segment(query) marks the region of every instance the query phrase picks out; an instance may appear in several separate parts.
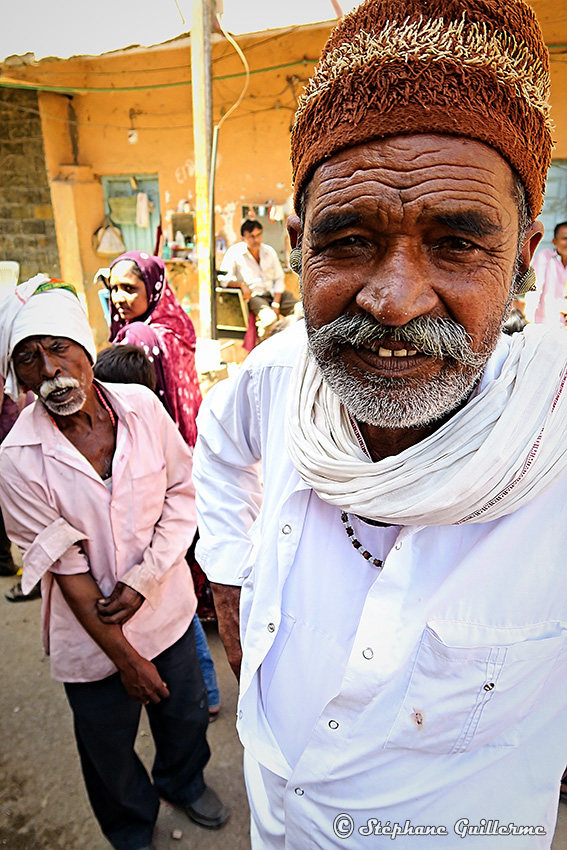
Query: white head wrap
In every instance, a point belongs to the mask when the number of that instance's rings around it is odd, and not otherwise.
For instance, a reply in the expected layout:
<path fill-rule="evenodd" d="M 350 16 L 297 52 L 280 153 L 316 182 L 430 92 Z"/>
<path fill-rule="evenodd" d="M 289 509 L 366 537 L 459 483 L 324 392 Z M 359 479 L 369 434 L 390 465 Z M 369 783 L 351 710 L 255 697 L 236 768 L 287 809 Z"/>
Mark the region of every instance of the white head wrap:
<path fill-rule="evenodd" d="M 2 293 L 0 304 L 0 373 L 5 379 L 4 392 L 15 401 L 21 391 L 17 379 L 12 359 L 13 352 L 18 343 L 31 336 L 54 336 L 68 338 L 82 346 L 89 355 L 94 363 L 96 359 L 96 348 L 87 316 L 77 296 L 67 289 L 59 288 L 50 289 L 37 293 L 36 291 L 42 284 L 49 283 L 49 278 L 41 273 L 26 282 L 10 288 Z"/>

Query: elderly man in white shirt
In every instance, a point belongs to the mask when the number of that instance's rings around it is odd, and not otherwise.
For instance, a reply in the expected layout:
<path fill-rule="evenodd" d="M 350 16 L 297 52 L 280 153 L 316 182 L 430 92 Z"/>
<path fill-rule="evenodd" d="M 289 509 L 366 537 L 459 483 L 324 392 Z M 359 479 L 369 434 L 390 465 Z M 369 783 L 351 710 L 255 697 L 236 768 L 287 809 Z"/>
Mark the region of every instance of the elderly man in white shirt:
<path fill-rule="evenodd" d="M 264 334 L 265 328 L 277 321 L 280 317 L 286 317 L 293 312 L 297 300 L 290 291 L 285 290 L 284 275 L 280 262 L 274 248 L 263 243 L 263 226 L 258 220 L 246 219 L 241 226 L 242 242 L 230 246 L 225 254 L 219 271 L 223 285 L 240 288 L 251 312 L 256 316 L 256 321 L 260 336 Z"/>
<path fill-rule="evenodd" d="M 238 377 L 215 387 L 201 408 L 195 470 L 200 533 L 199 560 L 213 584 L 221 633 L 233 670 L 241 672 L 238 716 L 252 816 L 252 850 L 385 847 L 396 837 L 396 847 L 550 850 L 561 777 L 567 758 L 567 607 L 565 505 L 567 497 L 567 341 L 540 325 L 508 338 L 500 333 L 513 299 L 522 297 L 535 281 L 530 261 L 544 229 L 538 220 L 551 148 L 547 52 L 535 16 L 523 0 L 366 0 L 336 27 L 299 105 L 292 140 L 296 211 L 289 224 L 293 265 L 301 275 L 306 322 L 261 345 L 247 360 Z"/>

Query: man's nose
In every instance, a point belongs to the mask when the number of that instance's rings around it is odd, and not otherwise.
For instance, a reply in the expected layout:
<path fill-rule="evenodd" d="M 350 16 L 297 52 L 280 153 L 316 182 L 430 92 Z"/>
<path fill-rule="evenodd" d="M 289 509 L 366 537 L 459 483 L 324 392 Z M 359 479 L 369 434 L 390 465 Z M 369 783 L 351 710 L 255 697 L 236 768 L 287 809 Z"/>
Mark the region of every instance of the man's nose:
<path fill-rule="evenodd" d="M 52 355 L 47 351 L 42 351 L 40 365 L 41 365 L 42 377 L 45 379 L 50 379 L 57 376 L 62 372 L 57 358 Z"/>
<path fill-rule="evenodd" d="M 365 284 L 356 297 L 356 304 L 382 323 L 394 327 L 402 326 L 412 319 L 432 312 L 439 305 L 439 298 L 433 286 L 432 270 L 428 269 L 424 258 L 414 251 L 399 248 L 391 251 L 377 262 L 369 275 Z"/>

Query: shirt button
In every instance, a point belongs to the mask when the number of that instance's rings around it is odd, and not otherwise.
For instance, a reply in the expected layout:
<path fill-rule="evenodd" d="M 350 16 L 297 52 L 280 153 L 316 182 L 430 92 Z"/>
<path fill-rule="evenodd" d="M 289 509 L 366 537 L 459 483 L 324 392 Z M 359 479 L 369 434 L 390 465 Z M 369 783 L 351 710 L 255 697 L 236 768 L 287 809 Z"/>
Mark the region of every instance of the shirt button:
<path fill-rule="evenodd" d="M 291 526 L 288 523 L 281 528 L 283 534 L 286 535 L 290 534 L 292 530 Z"/>
<path fill-rule="evenodd" d="M 267 630 L 271 633 L 273 633 L 275 630 L 275 624 L 271 622 L 267 624 Z"/>
<path fill-rule="evenodd" d="M 331 720 L 328 725 L 330 726 L 328 727 L 334 730 L 338 728 L 339 727 L 339 723 L 335 720 Z"/>
<path fill-rule="evenodd" d="M 402 547 L 402 542 L 398 542 L 395 546 L 394 548 L 399 551 Z"/>
<path fill-rule="evenodd" d="M 302 796 L 304 795 L 304 791 L 303 789 L 298 787 L 297 789 L 296 787 L 294 793 L 298 796 Z"/>
<path fill-rule="evenodd" d="M 369 647 L 365 649 L 364 649 L 362 653 L 363 657 L 367 660 L 369 660 L 373 658 L 374 654 L 373 650 Z"/>
<path fill-rule="evenodd" d="M 488 692 L 493 690 L 495 686 L 495 683 L 491 682 L 490 683 L 486 683 L 484 686 L 484 690 Z"/>
<path fill-rule="evenodd" d="M 238 714 L 238 718 L 241 720 L 243 717 L 243 711 L 241 710 L 239 710 Z"/>

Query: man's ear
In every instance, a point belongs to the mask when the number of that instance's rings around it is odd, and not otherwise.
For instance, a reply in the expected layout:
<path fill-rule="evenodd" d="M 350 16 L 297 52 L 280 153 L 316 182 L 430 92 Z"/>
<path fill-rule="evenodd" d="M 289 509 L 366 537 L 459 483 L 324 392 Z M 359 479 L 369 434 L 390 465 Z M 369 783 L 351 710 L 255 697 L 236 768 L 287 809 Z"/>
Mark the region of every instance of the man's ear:
<path fill-rule="evenodd" d="M 520 252 L 520 272 L 523 273 L 530 267 L 532 259 L 536 249 L 543 237 L 544 233 L 544 225 L 540 220 L 536 220 L 527 228 L 523 243 Z"/>
<path fill-rule="evenodd" d="M 302 227 L 300 219 L 296 214 L 291 214 L 287 220 L 287 229 L 289 237 L 291 249 L 298 247 L 300 247 L 302 234 Z"/>

